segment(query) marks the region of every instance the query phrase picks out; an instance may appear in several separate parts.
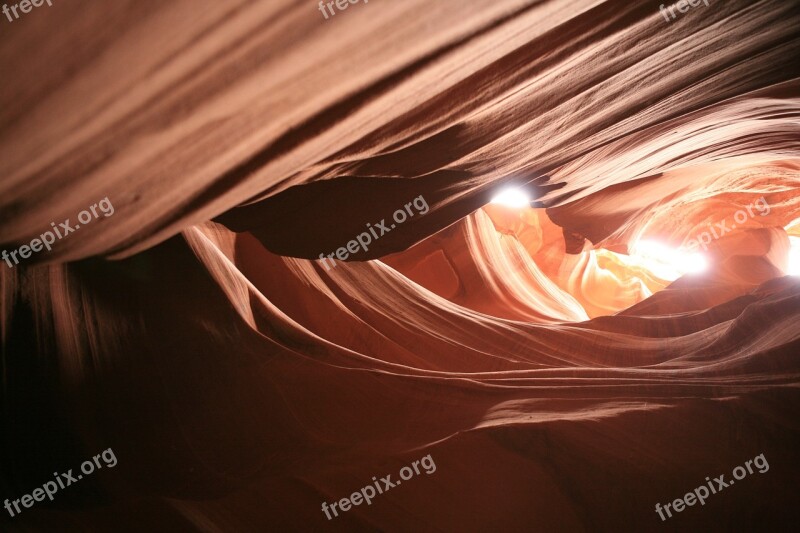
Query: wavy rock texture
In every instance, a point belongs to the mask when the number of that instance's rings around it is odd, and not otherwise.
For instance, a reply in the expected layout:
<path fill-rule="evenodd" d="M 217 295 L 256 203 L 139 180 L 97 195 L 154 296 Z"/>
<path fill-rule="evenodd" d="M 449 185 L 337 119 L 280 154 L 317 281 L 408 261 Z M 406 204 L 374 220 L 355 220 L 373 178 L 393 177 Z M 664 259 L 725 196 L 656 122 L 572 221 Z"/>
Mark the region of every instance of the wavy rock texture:
<path fill-rule="evenodd" d="M 10 251 L 107 196 L 115 210 L 13 268 L 1 267 L 2 433 L 1 498 L 17 498 L 109 446 L 120 461 L 2 524 L 11 531 L 277 531 L 356 530 L 417 531 L 781 531 L 796 524 L 800 393 L 800 280 L 788 274 L 800 237 L 800 7 L 785 1 L 703 3 L 668 24 L 652 2 L 388 1 L 354 5 L 326 21 L 312 2 L 177 1 L 92 3 L 77 0 L 37 9 L 2 27 L 0 105 L 0 243 Z M 668 277 L 633 252 L 646 239 L 677 248 L 723 222 L 732 230 L 708 242 L 706 273 Z M 654 510 L 763 452 L 771 467 L 662 522 Z M 420 475 L 328 522 L 321 508 L 430 453 L 437 471 Z M 319 259 L 420 195 L 430 208 L 332 268 Z M 507 183 L 525 187 L 536 197 L 534 207 L 514 210 L 486 203 Z M 736 214 L 758 202 L 765 204 L 740 222 Z"/>

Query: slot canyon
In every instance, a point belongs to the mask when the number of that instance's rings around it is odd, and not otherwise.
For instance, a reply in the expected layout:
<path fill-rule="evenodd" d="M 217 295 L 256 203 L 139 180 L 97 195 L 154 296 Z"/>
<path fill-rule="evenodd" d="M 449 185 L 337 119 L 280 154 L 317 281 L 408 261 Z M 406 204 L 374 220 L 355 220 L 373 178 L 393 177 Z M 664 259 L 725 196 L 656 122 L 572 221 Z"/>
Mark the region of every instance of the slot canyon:
<path fill-rule="evenodd" d="M 0 330 L 1 362 L 0 530 L 18 532 L 507 531 L 795 531 L 800 492 L 800 6 L 795 0 L 733 0 L 672 4 L 681 16 L 666 19 L 655 2 L 604 0 L 376 0 L 324 11 L 311 0 L 54 1 L 19 17 L 0 17 Z M 40 500 L 34 491 L 68 470 L 82 477 Z M 113 449 L 114 467 L 97 457 Z"/>

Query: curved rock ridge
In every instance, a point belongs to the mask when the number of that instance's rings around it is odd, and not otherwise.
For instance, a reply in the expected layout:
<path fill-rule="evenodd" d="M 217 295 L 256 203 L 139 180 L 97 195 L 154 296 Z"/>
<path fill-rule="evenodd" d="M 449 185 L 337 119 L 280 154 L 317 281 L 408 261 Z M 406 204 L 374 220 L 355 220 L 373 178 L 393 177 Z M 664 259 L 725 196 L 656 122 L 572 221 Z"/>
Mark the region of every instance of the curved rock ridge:
<path fill-rule="evenodd" d="M 188 229 L 183 237 L 122 262 L 90 262 L 30 269 L 15 278 L 4 276 L 4 293 L 17 295 L 13 311 L 5 316 L 7 381 L 31 386 L 5 388 L 9 406 L 19 405 L 35 390 L 42 415 L 66 398 L 58 410 L 69 427 L 98 428 L 82 436 L 80 448 L 113 441 L 127 482 L 105 486 L 115 494 L 115 512 L 130 513 L 132 498 L 169 498 L 167 508 L 145 505 L 144 520 L 196 523 L 195 513 L 224 530 L 246 528 L 245 521 L 266 524 L 318 523 L 317 505 L 373 471 L 392 470 L 414 454 L 430 453 L 452 470 L 421 481 L 416 498 L 467 487 L 470 494 L 480 494 L 470 469 L 458 469 L 456 459 L 491 461 L 495 475 L 527 492 L 552 487 L 559 476 L 575 476 L 567 457 L 529 438 L 566 439 L 567 450 L 612 438 L 621 423 L 630 431 L 680 418 L 697 441 L 680 445 L 708 469 L 719 458 L 706 446 L 729 431 L 710 438 L 693 425 L 712 415 L 723 428 L 743 423 L 761 436 L 782 428 L 792 436 L 796 426 L 778 417 L 783 408 L 763 407 L 763 398 L 785 398 L 789 409 L 798 378 L 800 280 L 783 276 L 736 289 L 718 275 L 684 278 L 621 315 L 568 324 L 498 318 L 454 303 L 428 290 L 383 262 L 343 263 L 328 271 L 317 262 L 271 255 L 253 236 L 237 235 L 217 224 Z M 562 493 L 548 513 L 537 505 L 526 511 L 515 497 L 503 503 L 517 527 L 558 511 L 565 522 L 617 524 L 619 519 Z M 353 514 L 347 524 L 391 528 L 419 510 L 399 495 L 399 515 L 388 505 Z M 33 480 L 38 470 L 22 440 L 6 444 L 20 480 Z M 102 517 L 53 510 L 37 517 L 45 524 L 64 519 L 89 524 L 104 523 Z M 689 475 L 697 466 L 683 464 L 673 453 L 650 442 L 647 454 Z M 469 524 L 440 516 L 438 504 L 423 507 L 422 524 Z M 794 438 L 784 437 L 765 444 L 774 456 L 787 457 Z M 29 416 L 11 418 L 8 428 L 14 435 L 36 430 Z M 498 509 L 487 505 L 469 516 L 483 525 L 497 519 Z M 596 469 L 609 457 L 582 450 L 581 459 Z M 258 510 L 261 497 L 279 501 L 285 512 Z M 44 439 L 34 447 L 41 455 L 63 441 Z M 759 420 L 744 414 L 754 409 L 768 409 L 769 417 Z M 224 508 L 244 506 L 245 514 L 233 519 Z M 642 503 L 633 516 L 644 521 L 651 511 Z M 633 487 L 646 481 L 622 467 Z M 596 424 L 599 433 L 587 441 L 586 424 Z M 653 486 L 634 500 L 658 498 Z M 614 459 L 625 466 L 640 452 Z M 559 435 L 568 422 L 579 434 Z M 735 465 L 733 447 L 724 453 Z M 520 467 L 532 478 L 517 478 Z"/>

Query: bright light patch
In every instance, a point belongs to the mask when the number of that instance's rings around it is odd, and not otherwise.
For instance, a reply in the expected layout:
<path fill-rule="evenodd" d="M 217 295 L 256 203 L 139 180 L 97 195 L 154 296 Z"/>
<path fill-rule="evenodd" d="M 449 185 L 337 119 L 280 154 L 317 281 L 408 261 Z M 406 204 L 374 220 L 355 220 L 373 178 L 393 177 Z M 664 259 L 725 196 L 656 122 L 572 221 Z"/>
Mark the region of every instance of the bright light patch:
<path fill-rule="evenodd" d="M 501 205 L 512 208 L 520 208 L 529 207 L 531 199 L 529 194 L 523 188 L 506 188 L 501 191 L 491 199 L 491 203 Z"/>
<path fill-rule="evenodd" d="M 678 268 L 685 271 L 687 273 L 698 273 L 707 270 L 708 264 L 705 256 L 700 253 L 683 253 L 679 263 Z"/>
<path fill-rule="evenodd" d="M 636 258 L 638 263 L 644 268 L 651 271 L 654 275 L 662 279 L 672 281 L 686 274 L 699 273 L 705 271 L 708 267 L 707 259 L 703 254 L 695 252 L 688 252 L 678 249 L 674 249 L 657 242 L 644 240 L 638 242 L 632 247 L 630 255 Z"/>
<path fill-rule="evenodd" d="M 800 276 L 800 237 L 789 236 L 790 244 L 789 261 L 788 263 L 787 274 L 795 276 Z"/>

